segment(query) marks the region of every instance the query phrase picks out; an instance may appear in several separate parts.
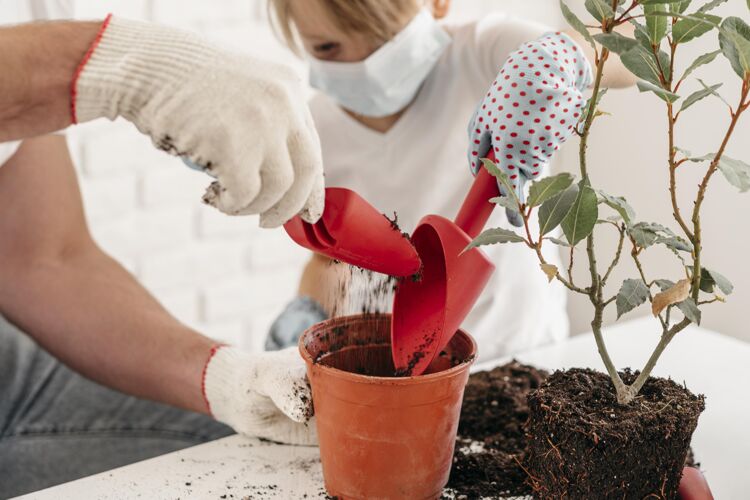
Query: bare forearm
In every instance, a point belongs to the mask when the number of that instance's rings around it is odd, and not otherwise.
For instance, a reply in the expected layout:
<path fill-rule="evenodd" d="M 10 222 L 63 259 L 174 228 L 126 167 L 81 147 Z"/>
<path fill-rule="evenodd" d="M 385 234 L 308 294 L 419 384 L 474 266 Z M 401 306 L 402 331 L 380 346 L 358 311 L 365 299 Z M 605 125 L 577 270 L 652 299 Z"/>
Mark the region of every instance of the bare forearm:
<path fill-rule="evenodd" d="M 37 136 L 67 127 L 71 122 L 70 104 L 71 84 L 75 71 L 98 32 L 101 22 L 48 22 L 22 25 L 0 29 L 0 118 L 0 142 Z"/>
<path fill-rule="evenodd" d="M 130 394 L 201 412 L 206 410 L 201 391 L 202 370 L 213 342 L 176 321 L 118 264 L 93 246 L 90 250 L 73 252 L 71 256 L 19 266 L 4 276 L 5 283 L 14 283 L 0 290 L 0 309 L 4 315 L 34 338 L 37 342 L 69 366 L 93 380 Z"/>

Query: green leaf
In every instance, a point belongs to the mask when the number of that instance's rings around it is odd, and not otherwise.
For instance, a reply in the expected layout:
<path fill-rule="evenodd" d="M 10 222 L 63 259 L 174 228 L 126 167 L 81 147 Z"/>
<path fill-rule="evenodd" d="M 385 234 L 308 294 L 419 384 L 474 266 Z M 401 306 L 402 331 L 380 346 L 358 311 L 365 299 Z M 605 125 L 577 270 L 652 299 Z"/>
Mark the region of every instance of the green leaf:
<path fill-rule="evenodd" d="M 731 105 L 715 90 L 714 90 L 710 92 L 710 93 L 719 99 L 726 105 L 731 108 Z M 702 87 L 703 89 L 708 91 L 710 88 L 707 84 L 697 77 L 696 79 Z"/>
<path fill-rule="evenodd" d="M 720 82 L 719 84 L 713 85 L 709 87 L 704 87 L 704 88 L 693 93 L 686 98 L 681 105 L 680 112 L 684 111 L 697 102 L 702 99 L 710 95 L 716 95 L 716 90 L 722 86 Z"/>
<path fill-rule="evenodd" d="M 701 66 L 710 63 L 722 52 L 719 50 L 704 54 L 695 59 L 691 64 L 685 71 L 680 80 L 683 80 L 691 73 Z"/>
<path fill-rule="evenodd" d="M 671 8 L 671 12 L 676 13 L 681 13 L 685 11 L 687 9 L 691 2 L 691 0 L 684 0 L 684 1 L 672 3 Z"/>
<path fill-rule="evenodd" d="M 700 290 L 707 293 L 714 293 L 714 287 L 718 287 L 723 294 L 728 295 L 732 293 L 734 286 L 726 277 L 716 271 L 710 270 L 703 267 L 701 269 L 701 275 Z M 692 275 L 693 270 L 693 266 L 687 266 Z"/>
<path fill-rule="evenodd" d="M 629 38 L 616 32 L 611 33 L 600 33 L 592 36 L 594 39 L 612 52 L 617 54 L 621 54 L 637 46 L 639 42 L 633 38 Z"/>
<path fill-rule="evenodd" d="M 661 291 L 664 291 L 668 289 L 673 287 L 675 283 L 673 281 L 666 279 L 656 279 L 658 280 L 654 280 L 654 285 L 655 284 L 659 287 Z"/>
<path fill-rule="evenodd" d="M 579 242 L 590 234 L 594 228 L 598 217 L 598 205 L 596 193 L 585 180 L 581 180 L 578 186 L 578 194 L 575 201 L 568 214 L 562 222 L 561 226 L 568 241 L 574 246 Z"/>
<path fill-rule="evenodd" d="M 643 248 L 647 248 L 656 242 L 659 235 L 648 223 L 640 222 L 628 227 L 628 233 L 634 240 L 637 246 Z"/>
<path fill-rule="evenodd" d="M 746 192 L 750 187 L 750 165 L 744 162 L 730 158 L 723 154 L 719 162 L 718 167 L 724 176 L 732 185 L 736 187 L 742 192 Z"/>
<path fill-rule="evenodd" d="M 660 98 L 666 102 L 672 103 L 681 98 L 680 96 L 648 82 L 642 81 L 637 82 L 637 86 L 640 92 L 652 92 Z"/>
<path fill-rule="evenodd" d="M 625 279 L 616 297 L 617 318 L 619 319 L 622 315 L 630 311 L 644 303 L 648 299 L 649 291 L 643 281 L 639 279 Z"/>
<path fill-rule="evenodd" d="M 519 212 L 519 208 L 517 203 L 510 197 L 506 196 L 500 196 L 489 199 L 489 201 L 512 211 Z"/>
<path fill-rule="evenodd" d="M 572 175 L 568 173 L 561 173 L 554 176 L 544 178 L 532 183 L 529 189 L 529 196 L 527 202 L 528 206 L 537 206 L 560 193 L 566 189 L 572 184 L 574 179 Z"/>
<path fill-rule="evenodd" d="M 571 185 L 568 189 L 543 203 L 538 211 L 540 234 L 544 235 L 550 232 L 562 222 L 568 214 L 577 198 L 578 194 L 578 185 Z"/>
<path fill-rule="evenodd" d="M 610 3 L 603 0 L 585 0 L 585 6 L 588 11 L 593 17 L 599 21 L 610 18 L 614 18 L 614 12 L 611 7 Z"/>
<path fill-rule="evenodd" d="M 514 205 L 517 207 L 520 203 L 516 194 L 516 192 L 508 176 L 498 168 L 496 164 L 487 158 L 483 158 L 482 161 L 483 165 L 491 175 L 497 179 L 505 188 Z"/>
<path fill-rule="evenodd" d="M 722 22 L 719 34 L 720 47 L 724 55 L 730 62 L 734 70 L 740 77 L 744 79 L 746 74 L 750 71 L 750 27 L 741 18 L 735 17 L 728 17 Z"/>
<path fill-rule="evenodd" d="M 656 12 L 663 12 L 663 4 L 655 4 L 653 5 L 644 5 L 644 13 L 646 16 L 646 30 L 650 41 L 653 46 L 658 46 L 663 38 L 666 36 L 668 24 L 668 19 L 664 16 L 652 15 Z"/>
<path fill-rule="evenodd" d="M 482 232 L 463 250 L 466 251 L 476 247 L 487 245 L 503 243 L 513 243 L 526 241 L 524 238 L 514 232 L 514 231 L 502 228 L 492 228 Z"/>
<path fill-rule="evenodd" d="M 543 239 L 545 239 L 557 245 L 565 247 L 571 247 L 571 245 L 567 242 L 557 238 L 551 237 L 546 237 Z"/>
<path fill-rule="evenodd" d="M 635 38 L 640 44 L 640 45 L 650 53 L 651 53 L 652 49 L 651 43 L 645 26 L 642 25 L 633 19 L 629 22 L 635 27 L 634 34 Z"/>
<path fill-rule="evenodd" d="M 688 18 L 678 20 L 672 27 L 672 38 L 674 43 L 685 43 L 694 39 L 712 30 L 716 24 L 721 22 L 721 17 L 705 14 L 694 14 Z M 707 19 L 712 22 L 706 22 Z"/>
<path fill-rule="evenodd" d="M 714 0 L 709 2 L 700 8 L 699 8 L 697 12 L 700 13 L 704 13 L 714 9 L 715 8 L 722 4 L 727 2 L 729 0 Z"/>
<path fill-rule="evenodd" d="M 707 273 L 707 274 L 716 286 L 726 295 L 730 295 L 733 291 L 734 286 L 726 277 L 716 271 L 703 268 L 702 275 L 703 280 L 703 273 Z"/>
<path fill-rule="evenodd" d="M 695 324 L 700 325 L 701 319 L 701 312 L 697 305 L 691 297 L 688 297 L 687 299 L 675 305 L 684 315 L 688 319 Z"/>
<path fill-rule="evenodd" d="M 597 193 L 602 197 L 605 204 L 606 204 L 619 213 L 619 214 L 628 226 L 635 217 L 635 213 L 632 207 L 627 203 L 626 198 L 610 195 L 598 189 Z"/>
<path fill-rule="evenodd" d="M 595 48 L 594 40 L 583 22 L 576 16 L 562 0 L 560 0 L 560 6 L 563 16 L 571 27 L 580 34 L 581 34 L 586 41 L 594 48 Z"/>
<path fill-rule="evenodd" d="M 674 235 L 675 236 L 659 236 L 655 242 L 657 244 L 663 244 L 673 250 L 677 251 L 692 252 L 693 248 L 692 244 L 684 239 L 678 236 Z"/>
<path fill-rule="evenodd" d="M 628 51 L 627 51 L 620 56 L 623 64 L 630 72 L 640 78 L 661 87 L 661 85 L 659 65 L 653 53 L 641 46 L 638 46 Z M 662 68 L 667 75 L 669 71 L 670 61 L 669 55 L 662 51 L 659 51 L 659 58 Z"/>

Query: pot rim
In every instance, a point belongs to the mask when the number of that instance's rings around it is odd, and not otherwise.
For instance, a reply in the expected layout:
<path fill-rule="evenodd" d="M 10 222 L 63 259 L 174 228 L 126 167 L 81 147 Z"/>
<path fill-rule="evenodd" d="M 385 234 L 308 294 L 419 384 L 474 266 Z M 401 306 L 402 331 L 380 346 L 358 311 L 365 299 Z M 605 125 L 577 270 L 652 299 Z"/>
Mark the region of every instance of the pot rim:
<path fill-rule="evenodd" d="M 366 384 L 393 385 L 413 385 L 431 382 L 439 379 L 452 377 L 469 368 L 477 358 L 477 344 L 473 337 L 462 329 L 458 329 L 454 335 L 463 335 L 470 344 L 471 348 L 469 357 L 460 363 L 446 370 L 425 375 L 413 375 L 406 377 L 388 377 L 364 375 L 345 371 L 315 362 L 305 346 L 305 338 L 310 330 L 324 328 L 332 328 L 341 323 L 349 323 L 356 320 L 369 321 L 380 321 L 384 318 L 390 319 L 392 315 L 388 313 L 381 313 L 377 314 L 356 314 L 332 318 L 316 324 L 305 330 L 299 339 L 298 348 L 301 355 L 306 364 L 330 376 Z"/>

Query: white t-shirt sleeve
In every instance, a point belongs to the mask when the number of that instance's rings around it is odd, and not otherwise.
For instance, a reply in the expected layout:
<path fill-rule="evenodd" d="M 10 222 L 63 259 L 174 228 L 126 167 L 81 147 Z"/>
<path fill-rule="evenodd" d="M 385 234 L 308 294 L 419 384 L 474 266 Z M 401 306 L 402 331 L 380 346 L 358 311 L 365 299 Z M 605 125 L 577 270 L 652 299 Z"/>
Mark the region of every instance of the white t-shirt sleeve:
<path fill-rule="evenodd" d="M 476 22 L 474 29 L 474 35 L 473 40 L 481 71 L 490 83 L 500 70 L 508 56 L 526 42 L 536 39 L 549 32 L 554 30 L 543 24 L 532 21 L 501 14 L 491 14 Z"/>

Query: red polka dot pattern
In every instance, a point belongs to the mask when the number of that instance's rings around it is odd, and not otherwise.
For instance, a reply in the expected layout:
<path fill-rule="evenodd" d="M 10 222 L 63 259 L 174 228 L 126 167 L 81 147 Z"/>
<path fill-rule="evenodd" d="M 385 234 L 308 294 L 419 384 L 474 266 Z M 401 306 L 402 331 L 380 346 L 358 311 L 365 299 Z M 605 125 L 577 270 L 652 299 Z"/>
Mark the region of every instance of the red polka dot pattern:
<path fill-rule="evenodd" d="M 508 57 L 484 99 L 475 112 L 469 125 L 469 162 L 474 175 L 481 166 L 481 160 L 493 147 L 500 168 L 509 176 L 520 199 L 524 200 L 524 187 L 527 181 L 543 174 L 552 156 L 574 131 L 586 102 L 582 93 L 592 82 L 591 67 L 579 46 L 563 33 L 552 33 L 523 45 Z"/>

